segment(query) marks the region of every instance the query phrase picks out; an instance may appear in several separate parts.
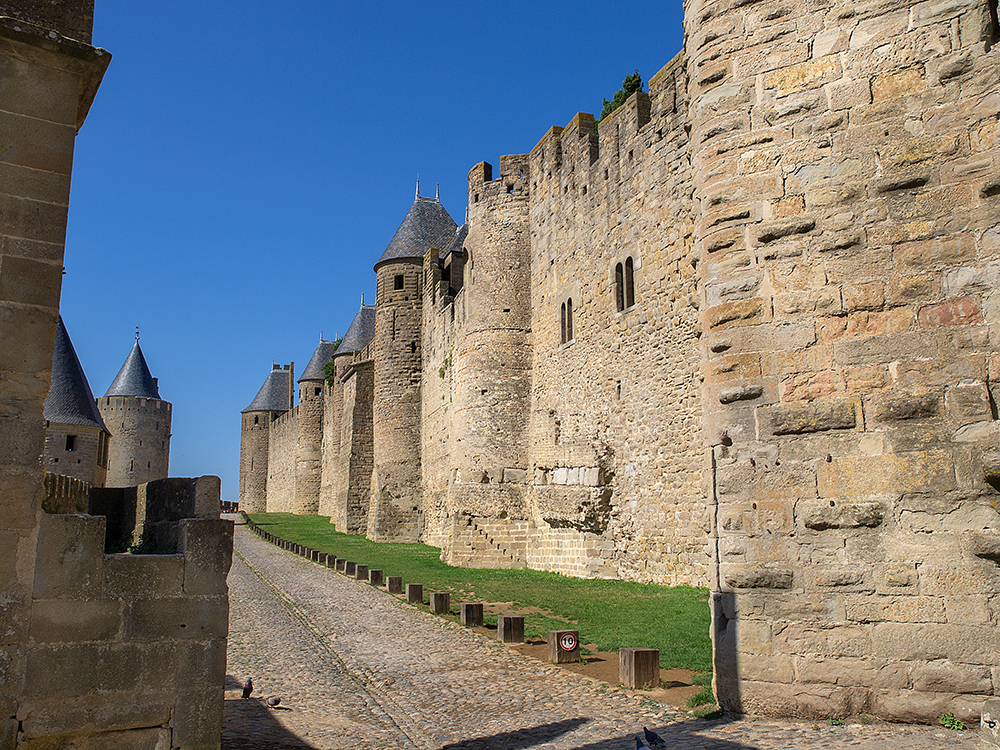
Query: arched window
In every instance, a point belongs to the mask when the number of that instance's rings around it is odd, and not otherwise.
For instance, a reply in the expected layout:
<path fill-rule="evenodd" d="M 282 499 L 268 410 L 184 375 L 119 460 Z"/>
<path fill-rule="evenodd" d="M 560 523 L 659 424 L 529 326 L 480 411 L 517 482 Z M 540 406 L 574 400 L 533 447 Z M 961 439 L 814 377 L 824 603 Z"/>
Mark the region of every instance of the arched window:
<path fill-rule="evenodd" d="M 566 325 L 567 321 L 566 316 L 567 311 L 565 302 L 561 303 L 560 318 L 560 343 L 565 344 L 567 340 L 567 329 Z"/>
<path fill-rule="evenodd" d="M 574 340 L 573 321 L 573 303 L 572 298 L 568 298 L 566 304 L 566 341 L 568 342 Z"/>
<path fill-rule="evenodd" d="M 617 263 L 615 270 L 615 282 L 614 287 L 617 311 L 622 312 L 625 308 L 623 263 Z"/>
<path fill-rule="evenodd" d="M 635 305 L 633 259 L 630 255 L 625 262 L 625 277 L 624 281 L 625 301 L 625 307 L 629 308 Z"/>

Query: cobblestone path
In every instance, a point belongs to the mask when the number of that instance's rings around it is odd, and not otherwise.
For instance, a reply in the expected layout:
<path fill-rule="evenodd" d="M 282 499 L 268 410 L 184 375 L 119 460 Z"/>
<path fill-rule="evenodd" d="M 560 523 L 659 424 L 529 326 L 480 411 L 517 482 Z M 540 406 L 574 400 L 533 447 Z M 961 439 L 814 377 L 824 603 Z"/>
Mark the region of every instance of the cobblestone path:
<path fill-rule="evenodd" d="M 841 750 L 852 747 L 876 750 L 972 750 L 978 746 L 974 731 L 954 732 L 936 728 L 880 724 L 835 727 L 787 721 L 684 721 L 670 708 L 523 656 L 490 639 L 408 605 L 390 595 L 270 545 L 246 530 L 237 517 L 234 559 L 230 578 L 230 628 L 223 750 L 279 750 L 285 748 L 384 750 L 399 748 L 478 750 L 543 748 L 547 750 L 634 750 L 636 733 L 645 725 L 657 729 L 672 750 Z M 280 696 L 281 704 L 273 710 L 259 700 L 241 700 L 240 684 L 252 675 L 257 697 Z"/>

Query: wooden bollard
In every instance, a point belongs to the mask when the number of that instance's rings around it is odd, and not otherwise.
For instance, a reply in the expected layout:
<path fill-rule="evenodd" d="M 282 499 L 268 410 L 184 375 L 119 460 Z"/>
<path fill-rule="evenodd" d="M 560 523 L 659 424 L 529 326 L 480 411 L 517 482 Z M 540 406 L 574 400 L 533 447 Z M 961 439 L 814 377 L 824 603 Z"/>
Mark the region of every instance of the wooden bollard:
<path fill-rule="evenodd" d="M 423 603 L 423 588 L 422 584 L 406 584 L 406 597 L 408 602 L 413 603 Z"/>
<path fill-rule="evenodd" d="M 336 571 L 341 572 L 345 572 L 346 563 L 346 559 L 342 558 L 337 558 L 335 562 L 335 567 Z"/>
<path fill-rule="evenodd" d="M 328 556 L 327 553 L 320 552 L 317 556 L 317 562 L 322 565 L 326 566 L 326 560 Z"/>
<path fill-rule="evenodd" d="M 335 555 L 329 555 L 328 553 L 325 563 L 326 567 L 331 568 L 335 568 L 337 559 Z"/>
<path fill-rule="evenodd" d="M 634 689 L 653 689 L 660 687 L 659 664 L 659 653 L 658 649 L 638 648 L 620 648 L 620 674 L 619 681 L 622 686 Z"/>
<path fill-rule="evenodd" d="M 383 582 L 383 570 L 369 570 L 369 583 L 375 586 L 382 586 Z"/>
<path fill-rule="evenodd" d="M 547 632 L 548 654 L 548 660 L 553 663 L 571 663 L 580 661 L 579 633 L 575 630 L 551 630 Z"/>
<path fill-rule="evenodd" d="M 345 562 L 344 572 L 346 576 L 350 577 L 354 577 L 357 565 L 355 562 L 349 561 Z"/>
<path fill-rule="evenodd" d="M 482 627 L 483 623 L 483 603 L 461 603 L 460 608 L 460 620 L 463 625 L 474 627 Z"/>
<path fill-rule="evenodd" d="M 438 614 L 447 614 L 450 610 L 450 594 L 446 592 L 432 592 L 430 595 L 430 606 L 433 613 Z"/>
<path fill-rule="evenodd" d="M 389 593 L 394 594 L 401 594 L 403 591 L 402 576 L 388 576 L 386 579 L 386 586 Z"/>
<path fill-rule="evenodd" d="M 355 579 L 364 581 L 368 581 L 368 573 L 369 569 L 367 565 L 357 564 L 355 567 Z"/>
<path fill-rule="evenodd" d="M 319 562 L 320 553 L 318 550 L 312 549 L 310 552 L 310 559 L 315 562 Z"/>
<path fill-rule="evenodd" d="M 501 642 L 508 643 L 524 643 L 524 616 L 499 615 L 498 618 L 498 637 Z"/>

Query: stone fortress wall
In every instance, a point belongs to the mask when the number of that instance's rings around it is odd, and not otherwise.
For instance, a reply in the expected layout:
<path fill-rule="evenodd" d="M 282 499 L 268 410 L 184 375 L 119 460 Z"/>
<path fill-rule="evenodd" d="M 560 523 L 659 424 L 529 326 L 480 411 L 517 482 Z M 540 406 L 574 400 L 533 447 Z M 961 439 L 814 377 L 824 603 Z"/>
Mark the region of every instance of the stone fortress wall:
<path fill-rule="evenodd" d="M 986 696 L 998 693 L 1000 520 L 996 507 L 1000 462 L 996 397 L 996 268 L 1000 251 L 1000 53 L 984 40 L 994 0 L 848 5 L 834 0 L 804 9 L 781 0 L 691 2 L 685 4 L 686 48 L 596 129 L 586 113 L 548 132 L 530 154 L 501 157 L 497 172 L 483 162 L 469 172 L 468 220 L 452 247 L 424 247 L 422 259 L 379 264 L 375 338 L 324 389 L 322 508 L 340 528 L 380 539 L 421 539 L 442 548 L 442 558 L 455 565 L 538 568 L 579 575 L 710 587 L 717 696 L 730 710 L 825 717 L 869 713 L 891 719 L 933 721 L 944 712 L 974 718 Z M 371 445 L 372 493 L 348 495 L 369 464 L 343 469 L 360 445 Z M 373 372 L 372 396 L 362 401 L 361 372 Z"/>

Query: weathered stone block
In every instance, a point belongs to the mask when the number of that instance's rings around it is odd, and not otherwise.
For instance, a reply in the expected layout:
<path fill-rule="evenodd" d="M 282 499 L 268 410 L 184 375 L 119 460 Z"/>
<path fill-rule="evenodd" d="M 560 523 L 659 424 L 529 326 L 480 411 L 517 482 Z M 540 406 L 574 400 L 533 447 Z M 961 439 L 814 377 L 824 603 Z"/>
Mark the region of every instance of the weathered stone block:
<path fill-rule="evenodd" d="M 120 633 L 122 622 L 122 603 L 114 600 L 82 600 L 48 599 L 34 601 L 31 610 L 31 635 L 33 640 L 40 643 L 95 641 L 108 640 L 116 637 Z"/>
<path fill-rule="evenodd" d="M 92 734 L 72 737 L 72 750 L 169 750 L 171 745 L 170 740 L 170 730 L 166 728 L 155 728 L 151 729 L 132 729 Z M 20 745 L 21 750 L 53 750 L 52 738 L 44 737 L 36 739 L 29 739 Z"/>
<path fill-rule="evenodd" d="M 983 703 L 979 736 L 981 750 L 1000 750 L 1000 698 L 989 698 Z"/>
<path fill-rule="evenodd" d="M 174 692 L 138 692 L 130 691 L 122 693 L 106 693 L 100 696 L 91 695 L 31 700 L 20 704 L 25 718 L 22 723 L 23 738 L 26 740 L 65 734 L 92 733 L 132 729 L 138 727 L 164 727 L 168 725 L 174 701 Z"/>
<path fill-rule="evenodd" d="M 744 569 L 735 568 L 725 571 L 725 584 L 732 588 L 747 588 L 788 589 L 792 587 L 793 579 L 793 571 L 764 568 L 750 568 Z"/>
<path fill-rule="evenodd" d="M 829 529 L 873 528 L 881 525 L 885 518 L 887 505 L 891 503 L 892 498 L 885 498 L 862 500 L 825 498 L 820 500 L 800 501 L 796 506 L 796 514 L 806 528 L 818 531 Z"/>
<path fill-rule="evenodd" d="M 226 580 L 232 561 L 232 543 L 234 526 L 232 521 L 219 519 L 198 518 L 183 520 L 180 525 L 180 548 L 184 555 L 184 592 L 189 595 L 200 595 L 229 594 Z M 203 477 L 198 480 L 199 484 L 204 480 L 209 478 Z"/>
<path fill-rule="evenodd" d="M 185 680 L 192 681 L 201 679 L 204 671 L 202 665 L 186 662 L 184 671 L 180 671 L 178 658 L 179 648 L 177 644 L 166 642 L 125 643 L 114 642 L 101 645 L 97 673 L 97 688 L 103 691 L 131 691 L 154 690 L 161 686 L 177 684 L 181 674 Z"/>
<path fill-rule="evenodd" d="M 103 585 L 105 518 L 76 515 L 56 515 L 42 514 L 39 530 L 38 549 L 47 551 L 42 555 L 38 555 L 35 566 L 34 597 L 39 599 L 100 597 Z"/>
<path fill-rule="evenodd" d="M 760 408 L 760 412 L 771 435 L 795 435 L 841 429 L 855 429 L 857 425 L 857 402 L 852 401 L 832 401 L 824 403 L 796 404 L 782 404 Z"/>
<path fill-rule="evenodd" d="M 70 646 L 59 646 L 44 648 L 34 648 L 28 651 L 25 686 L 25 695 L 34 698 L 48 698 L 85 695 L 96 688 L 99 658 L 99 647 L 91 644 Z"/>
<path fill-rule="evenodd" d="M 172 744 L 179 748 L 191 748 L 195 750 L 206 750 L 217 747 L 222 728 L 224 697 L 223 685 L 182 686 L 178 693 L 172 716 Z"/>
<path fill-rule="evenodd" d="M 886 454 L 879 456 L 847 456 L 833 457 L 831 461 L 818 463 L 816 467 L 819 495 L 826 498 L 844 498 L 861 496 L 886 495 L 909 492 L 947 492 L 955 487 L 955 477 L 953 460 L 950 453 L 943 451 L 922 451 L 906 454 Z"/>
<path fill-rule="evenodd" d="M 161 596 L 175 596 L 181 593 L 184 580 L 185 558 L 181 555 L 147 555 L 113 554 L 105 556 L 104 565 L 104 596 L 109 599 L 121 599 L 128 600 Z"/>
<path fill-rule="evenodd" d="M 142 599 L 134 601 L 129 607 L 125 619 L 125 637 L 134 640 L 159 640 L 164 639 L 193 640 L 209 640 L 217 638 L 225 638 L 228 631 L 228 597 L 215 596 L 196 599 Z"/>

